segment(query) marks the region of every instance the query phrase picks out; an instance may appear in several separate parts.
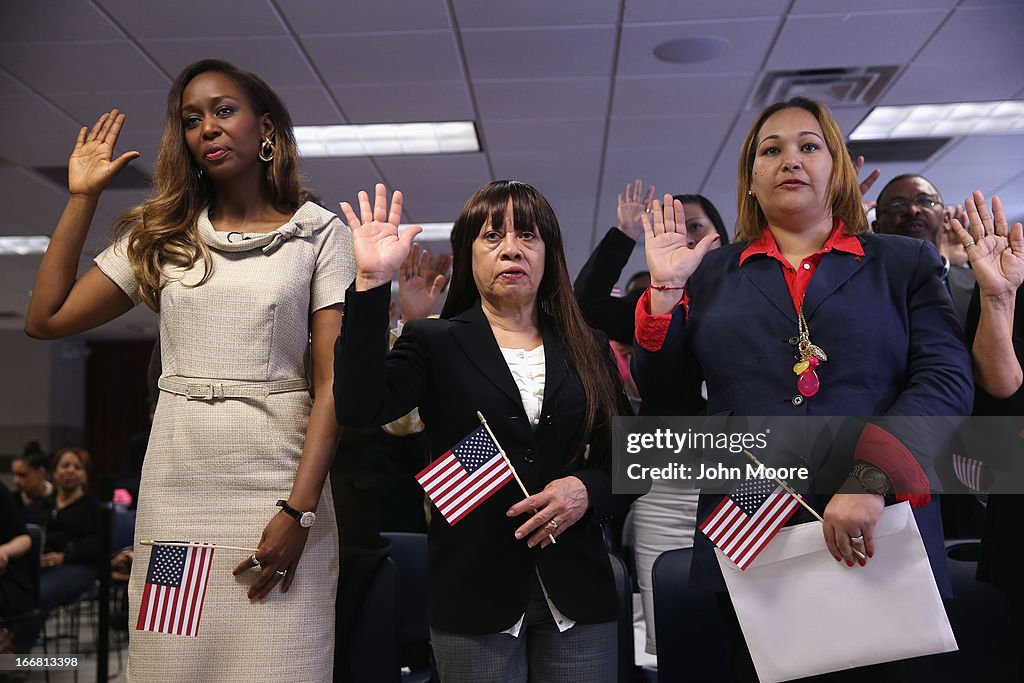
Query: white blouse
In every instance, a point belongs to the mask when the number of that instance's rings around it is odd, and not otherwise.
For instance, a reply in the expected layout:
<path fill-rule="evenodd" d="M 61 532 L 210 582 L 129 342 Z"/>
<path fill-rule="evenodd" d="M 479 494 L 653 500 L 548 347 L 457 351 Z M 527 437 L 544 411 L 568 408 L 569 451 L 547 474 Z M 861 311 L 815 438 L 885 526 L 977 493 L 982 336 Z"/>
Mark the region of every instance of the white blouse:
<path fill-rule="evenodd" d="M 545 380 L 545 360 L 544 347 L 541 345 L 531 350 L 500 348 L 506 362 L 519 390 L 524 409 L 529 420 L 535 426 L 539 424 L 543 403 Z M 574 626 L 576 622 L 568 618 L 557 609 L 549 597 L 538 572 L 538 578 L 547 603 L 559 631 L 563 632 Z M 525 618 L 525 613 L 514 625 L 503 632 L 518 638 Z"/>

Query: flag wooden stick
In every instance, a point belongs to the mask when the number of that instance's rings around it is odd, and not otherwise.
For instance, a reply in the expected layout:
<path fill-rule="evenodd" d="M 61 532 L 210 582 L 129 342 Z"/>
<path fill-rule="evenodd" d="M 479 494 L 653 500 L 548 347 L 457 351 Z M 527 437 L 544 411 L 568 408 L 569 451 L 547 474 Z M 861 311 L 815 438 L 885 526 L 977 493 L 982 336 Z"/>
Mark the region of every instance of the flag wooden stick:
<path fill-rule="evenodd" d="M 483 415 L 480 411 L 476 411 L 479 420 L 484 427 L 497 448 L 499 453 L 502 457 L 512 472 L 515 479 L 519 485 L 524 496 L 528 498 L 530 495 L 507 455 L 490 428 L 488 423 Z M 548 538 L 552 544 L 557 543 L 553 535 L 549 533 Z"/>
<path fill-rule="evenodd" d="M 197 542 L 187 542 L 161 541 L 146 539 L 138 542 L 142 545 L 149 546 L 191 547 L 209 547 L 217 549 L 228 549 L 255 553 L 259 549 L 227 545 Z"/>
<path fill-rule="evenodd" d="M 824 520 L 822 516 L 808 504 L 803 499 L 801 495 L 787 483 L 783 480 L 777 477 L 773 477 L 774 481 L 788 493 L 796 499 L 798 503 L 811 513 L 816 519 L 824 524 Z M 757 465 L 763 469 L 763 467 L 756 457 L 748 450 L 744 449 L 743 453 Z M 867 559 L 864 554 L 851 546 L 854 553 L 861 559 Z"/>

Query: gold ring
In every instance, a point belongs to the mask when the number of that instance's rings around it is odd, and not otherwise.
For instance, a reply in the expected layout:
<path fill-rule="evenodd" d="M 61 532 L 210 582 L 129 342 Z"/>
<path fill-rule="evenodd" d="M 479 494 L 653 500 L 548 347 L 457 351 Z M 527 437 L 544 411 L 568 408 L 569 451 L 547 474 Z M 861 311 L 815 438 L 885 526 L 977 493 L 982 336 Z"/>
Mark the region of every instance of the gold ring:
<path fill-rule="evenodd" d="M 972 241 L 968 242 L 963 245 L 965 249 L 966 250 L 971 248 L 972 247 L 976 246 L 976 242 L 972 240 Z"/>

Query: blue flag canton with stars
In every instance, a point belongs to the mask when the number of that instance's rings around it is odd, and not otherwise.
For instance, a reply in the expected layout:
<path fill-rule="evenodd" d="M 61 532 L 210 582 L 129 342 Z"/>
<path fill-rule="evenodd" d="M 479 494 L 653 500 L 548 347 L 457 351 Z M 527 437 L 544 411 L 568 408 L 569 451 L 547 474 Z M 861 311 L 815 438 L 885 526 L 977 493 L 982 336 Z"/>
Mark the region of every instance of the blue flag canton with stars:
<path fill-rule="evenodd" d="M 161 585 L 172 587 L 180 587 L 184 571 L 186 556 L 188 548 L 182 547 L 158 545 L 154 547 L 146 580 L 146 584 Z"/>
<path fill-rule="evenodd" d="M 742 482 L 729 497 L 749 516 L 758 510 L 768 498 L 778 487 L 776 482 L 766 479 L 753 479 Z"/>
<path fill-rule="evenodd" d="M 488 462 L 500 452 L 484 428 L 480 427 L 453 447 L 451 452 L 466 470 L 470 474 Z"/>

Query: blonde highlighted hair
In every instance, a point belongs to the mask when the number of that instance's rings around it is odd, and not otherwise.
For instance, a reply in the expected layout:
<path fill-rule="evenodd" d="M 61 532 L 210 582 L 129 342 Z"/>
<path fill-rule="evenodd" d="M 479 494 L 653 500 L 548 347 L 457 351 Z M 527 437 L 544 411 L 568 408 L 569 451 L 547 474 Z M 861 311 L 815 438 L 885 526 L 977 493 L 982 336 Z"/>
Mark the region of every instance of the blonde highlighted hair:
<path fill-rule="evenodd" d="M 827 190 L 833 217 L 844 220 L 847 235 L 863 234 L 868 231 L 867 217 L 863 205 L 857 174 L 838 125 L 825 104 L 808 98 L 797 97 L 786 101 L 774 103 L 762 111 L 748 133 L 742 145 L 739 161 L 737 191 L 737 220 L 735 241 L 751 241 L 758 238 L 767 224 L 767 220 L 756 197 L 749 194 L 759 133 L 766 120 L 777 112 L 792 108 L 802 109 L 813 115 L 821 128 L 825 142 L 833 161 L 833 169 Z"/>
<path fill-rule="evenodd" d="M 259 115 L 268 114 L 274 125 L 274 144 L 273 161 L 265 163 L 264 181 L 275 209 L 286 212 L 296 210 L 309 196 L 298 177 L 299 158 L 290 116 L 283 102 L 261 78 L 222 60 L 203 60 L 186 67 L 176 78 L 168 94 L 166 121 L 153 173 L 153 195 L 141 204 L 122 214 L 115 222 L 115 239 L 127 238 L 127 254 L 140 287 L 141 298 L 152 310 L 159 310 L 159 298 L 165 266 L 191 268 L 201 259 L 204 264 L 204 276 L 196 286 L 203 284 L 211 275 L 209 250 L 198 235 L 197 220 L 203 209 L 213 204 L 216 198 L 209 178 L 202 174 L 186 145 L 184 123 L 181 116 L 182 96 L 185 89 L 196 76 L 208 72 L 220 73 L 230 78 L 243 90 L 250 104 Z"/>

